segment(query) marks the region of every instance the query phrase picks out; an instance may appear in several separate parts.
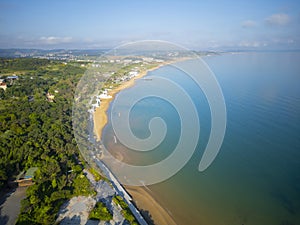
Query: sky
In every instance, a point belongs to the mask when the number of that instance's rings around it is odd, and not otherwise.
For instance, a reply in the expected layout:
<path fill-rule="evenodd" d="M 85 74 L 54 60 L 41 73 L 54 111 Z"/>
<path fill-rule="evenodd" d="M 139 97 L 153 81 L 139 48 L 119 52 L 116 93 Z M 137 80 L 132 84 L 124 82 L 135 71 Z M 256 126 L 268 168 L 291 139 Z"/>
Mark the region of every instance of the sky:
<path fill-rule="evenodd" d="M 52 0 L 0 0 L 0 48 L 37 48 L 50 49 L 59 48 L 74 49 L 111 48 L 127 42 L 142 40 L 161 40 L 173 42 L 194 50 L 221 50 L 232 49 L 271 50 L 300 49 L 300 1 L 294 0 L 251 0 L 243 1 L 229 0 L 225 1 L 203 0 L 151 0 Z"/>

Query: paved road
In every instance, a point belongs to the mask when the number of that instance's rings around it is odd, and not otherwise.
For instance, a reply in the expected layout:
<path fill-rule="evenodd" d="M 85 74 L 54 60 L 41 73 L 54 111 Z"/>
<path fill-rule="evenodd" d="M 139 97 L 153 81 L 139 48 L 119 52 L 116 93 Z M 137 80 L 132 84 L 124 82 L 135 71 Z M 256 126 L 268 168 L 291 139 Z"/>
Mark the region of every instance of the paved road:
<path fill-rule="evenodd" d="M 133 205 L 132 200 L 130 196 L 117 179 L 114 175 L 102 161 L 96 158 L 94 152 L 93 154 L 93 150 L 100 150 L 98 145 L 96 145 L 96 140 L 94 139 L 93 126 L 94 128 L 93 119 L 94 113 L 90 111 L 90 118 L 89 140 L 93 145 L 95 149 L 91 148 L 89 149 L 91 150 L 89 155 L 90 159 L 94 161 L 98 166 L 107 178 L 110 179 L 113 186 L 118 195 L 122 196 L 124 200 L 135 217 L 140 225 L 148 225 L 147 223 L 137 208 Z"/>
<path fill-rule="evenodd" d="M 122 196 L 125 202 L 126 202 L 130 209 L 133 214 L 139 223 L 141 225 L 148 225 L 144 218 L 143 217 L 140 213 L 138 209 L 132 204 L 132 199 L 125 189 L 123 187 L 118 181 L 114 175 L 113 174 L 101 160 L 95 159 L 95 162 L 106 176 L 106 177 L 110 179 L 118 195 Z"/>
<path fill-rule="evenodd" d="M 6 200 L 4 196 L 4 198 L 0 200 L 0 219 L 0 225 L 14 225 L 20 212 L 21 204 L 20 205 L 21 200 L 25 198 L 26 196 L 26 191 L 27 187 L 18 187 L 15 191 L 7 194 Z M 1 200 L 5 200 L 2 202 Z"/>

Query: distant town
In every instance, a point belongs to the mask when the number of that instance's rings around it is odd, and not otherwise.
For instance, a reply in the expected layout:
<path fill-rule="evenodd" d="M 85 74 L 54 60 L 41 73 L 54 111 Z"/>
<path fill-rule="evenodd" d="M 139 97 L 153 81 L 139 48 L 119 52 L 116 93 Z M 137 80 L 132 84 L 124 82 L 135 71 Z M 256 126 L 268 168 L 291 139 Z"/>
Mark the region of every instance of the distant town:
<path fill-rule="evenodd" d="M 109 51 L 111 50 L 109 49 L 86 49 L 88 50 L 80 49 L 75 49 L 71 50 L 63 49 L 52 49 L 48 50 L 38 49 L 0 49 L 0 57 L 7 58 L 32 58 L 49 59 L 53 60 L 80 61 L 92 60 L 98 58 L 105 53 Z M 198 56 L 219 54 L 225 52 L 217 51 L 191 51 L 195 54 L 196 54 L 200 55 Z"/>

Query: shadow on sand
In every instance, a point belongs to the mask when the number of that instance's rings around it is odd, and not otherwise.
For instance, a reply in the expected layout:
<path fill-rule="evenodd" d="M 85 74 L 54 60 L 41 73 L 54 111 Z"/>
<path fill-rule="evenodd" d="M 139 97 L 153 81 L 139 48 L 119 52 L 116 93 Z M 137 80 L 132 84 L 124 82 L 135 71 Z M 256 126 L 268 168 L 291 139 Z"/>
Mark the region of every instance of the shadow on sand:
<path fill-rule="evenodd" d="M 140 212 L 148 224 L 149 225 L 155 225 L 154 221 L 151 215 L 148 210 L 145 210 L 141 209 Z"/>

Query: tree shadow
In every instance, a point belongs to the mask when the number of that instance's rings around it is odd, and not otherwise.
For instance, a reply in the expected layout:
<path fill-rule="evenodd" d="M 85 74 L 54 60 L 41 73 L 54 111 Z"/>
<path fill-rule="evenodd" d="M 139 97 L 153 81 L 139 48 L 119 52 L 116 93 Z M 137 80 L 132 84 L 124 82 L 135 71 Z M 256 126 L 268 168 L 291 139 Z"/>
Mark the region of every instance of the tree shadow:
<path fill-rule="evenodd" d="M 294 224 L 286 220 L 287 221 L 283 221 L 279 224 L 282 225 L 294 225 Z"/>
<path fill-rule="evenodd" d="M 296 209 L 294 204 L 292 200 L 286 195 L 284 193 L 277 191 L 273 191 L 275 192 L 271 192 L 271 194 L 274 198 L 280 202 L 281 206 L 285 208 L 290 214 L 294 215 L 296 213 Z"/>
<path fill-rule="evenodd" d="M 85 225 L 98 225 L 100 221 L 98 220 L 91 220 L 89 219 L 86 223 Z"/>
<path fill-rule="evenodd" d="M 80 225 L 81 221 L 81 220 L 80 216 L 77 215 L 72 217 L 71 218 L 67 217 L 62 220 L 59 224 L 62 225 Z"/>
<path fill-rule="evenodd" d="M 145 210 L 141 209 L 140 212 L 146 221 L 149 225 L 155 225 L 155 223 L 149 211 L 147 210 Z"/>
<path fill-rule="evenodd" d="M 2 216 L 1 214 L 0 217 L 0 225 L 6 225 L 8 223 L 9 219 L 10 218 L 6 215 Z"/>
<path fill-rule="evenodd" d="M 0 195 L 1 196 L 0 199 L 0 225 L 5 225 L 7 224 L 9 220 L 9 216 L 7 215 L 2 215 L 2 212 L 3 206 L 9 196 L 10 197 L 16 190 L 16 188 L 15 187 L 11 188 L 6 187 L 4 190 L 1 190 Z"/>

